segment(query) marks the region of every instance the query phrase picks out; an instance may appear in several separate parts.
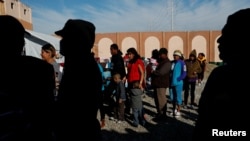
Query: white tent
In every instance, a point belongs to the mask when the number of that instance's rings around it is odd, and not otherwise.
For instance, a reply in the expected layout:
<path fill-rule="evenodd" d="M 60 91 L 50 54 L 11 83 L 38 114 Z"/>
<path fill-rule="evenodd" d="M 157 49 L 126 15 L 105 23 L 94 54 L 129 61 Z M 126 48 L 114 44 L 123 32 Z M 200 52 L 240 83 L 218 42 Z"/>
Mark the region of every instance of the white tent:
<path fill-rule="evenodd" d="M 57 54 L 59 54 L 59 50 L 60 38 L 58 38 L 52 35 L 49 35 L 29 30 L 25 30 L 30 34 L 26 34 L 25 37 L 25 45 L 24 49 L 25 55 L 32 56 L 36 57 L 41 59 L 41 47 L 47 43 L 49 43 L 53 45 L 55 47 Z M 64 59 L 62 55 L 58 55 L 61 56 L 57 60 L 58 63 L 63 63 Z"/>

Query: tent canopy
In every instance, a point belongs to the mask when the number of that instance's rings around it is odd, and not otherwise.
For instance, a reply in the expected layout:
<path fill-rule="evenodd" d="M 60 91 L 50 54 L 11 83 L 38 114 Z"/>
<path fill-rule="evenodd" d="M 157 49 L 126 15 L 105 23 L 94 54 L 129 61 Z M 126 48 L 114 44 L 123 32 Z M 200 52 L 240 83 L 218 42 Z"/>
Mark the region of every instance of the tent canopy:
<path fill-rule="evenodd" d="M 56 52 L 59 56 L 60 57 L 56 59 L 58 63 L 63 63 L 64 58 L 63 57 L 59 52 L 60 48 L 60 38 L 54 36 L 36 32 L 35 31 L 27 30 L 26 29 L 27 34 L 25 34 L 25 44 L 24 49 L 25 55 L 29 56 L 33 56 L 41 59 L 41 47 L 46 44 L 49 43 L 53 45 L 55 47 L 56 51 Z"/>

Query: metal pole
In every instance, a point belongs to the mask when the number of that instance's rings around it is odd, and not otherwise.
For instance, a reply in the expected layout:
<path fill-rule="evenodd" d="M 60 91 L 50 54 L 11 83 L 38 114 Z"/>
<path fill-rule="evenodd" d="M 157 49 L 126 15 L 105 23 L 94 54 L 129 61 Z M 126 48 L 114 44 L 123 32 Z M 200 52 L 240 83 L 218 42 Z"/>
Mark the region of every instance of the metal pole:
<path fill-rule="evenodd" d="M 173 31 L 173 17 L 174 7 L 174 3 L 173 5 L 174 1 L 173 3 L 174 0 L 171 0 L 171 31 Z"/>

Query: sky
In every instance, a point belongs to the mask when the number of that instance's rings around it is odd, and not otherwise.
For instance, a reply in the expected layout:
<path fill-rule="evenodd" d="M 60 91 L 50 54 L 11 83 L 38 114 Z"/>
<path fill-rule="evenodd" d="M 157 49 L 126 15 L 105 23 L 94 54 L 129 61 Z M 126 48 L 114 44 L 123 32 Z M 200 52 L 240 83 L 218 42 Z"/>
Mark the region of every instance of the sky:
<path fill-rule="evenodd" d="M 20 0 L 32 9 L 32 13 L 33 31 L 49 34 L 54 34 L 54 31 L 60 30 L 64 25 L 68 19 L 83 19 L 92 22 L 96 27 L 96 33 L 132 32 L 146 32 L 191 31 L 214 30 L 221 30 L 226 22 L 228 15 L 229 15 L 241 9 L 248 8 L 250 7 L 250 0 Z"/>

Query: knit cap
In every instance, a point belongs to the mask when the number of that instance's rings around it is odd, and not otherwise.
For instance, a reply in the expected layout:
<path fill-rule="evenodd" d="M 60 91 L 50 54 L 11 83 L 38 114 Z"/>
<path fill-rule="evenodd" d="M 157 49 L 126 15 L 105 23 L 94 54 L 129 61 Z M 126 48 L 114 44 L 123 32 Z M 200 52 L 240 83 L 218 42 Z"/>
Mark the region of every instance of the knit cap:
<path fill-rule="evenodd" d="M 197 50 L 193 49 L 190 54 L 189 56 L 193 56 L 196 57 L 197 55 L 196 51 Z"/>

